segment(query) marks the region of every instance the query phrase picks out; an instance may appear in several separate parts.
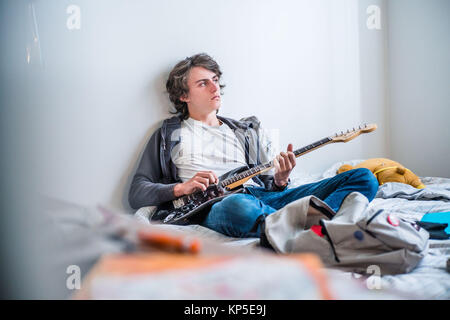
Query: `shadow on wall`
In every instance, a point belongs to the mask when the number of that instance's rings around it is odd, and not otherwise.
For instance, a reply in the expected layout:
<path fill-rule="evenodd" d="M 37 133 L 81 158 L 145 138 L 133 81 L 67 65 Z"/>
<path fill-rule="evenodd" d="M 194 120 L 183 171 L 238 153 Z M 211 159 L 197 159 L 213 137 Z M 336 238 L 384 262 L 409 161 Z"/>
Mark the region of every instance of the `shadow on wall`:
<path fill-rule="evenodd" d="M 142 157 L 145 148 L 152 135 L 161 125 L 164 119 L 173 116 L 169 111 L 175 111 L 175 110 L 170 101 L 165 86 L 166 81 L 169 75 L 170 69 L 165 70 L 167 71 L 162 72 L 152 81 L 148 84 L 146 92 L 146 98 L 149 103 L 147 107 L 152 109 L 152 113 L 160 115 L 158 122 L 154 123 L 155 119 L 148 119 L 148 123 L 153 123 L 139 143 L 135 152 L 131 155 L 128 167 L 124 172 L 113 194 L 113 198 L 111 201 L 115 206 L 122 209 L 126 212 L 131 214 L 136 211 L 130 207 L 128 200 L 128 192 L 135 173 Z M 151 105 L 152 98 L 154 98 L 158 99 Z M 156 108 L 158 112 L 153 112 Z"/>

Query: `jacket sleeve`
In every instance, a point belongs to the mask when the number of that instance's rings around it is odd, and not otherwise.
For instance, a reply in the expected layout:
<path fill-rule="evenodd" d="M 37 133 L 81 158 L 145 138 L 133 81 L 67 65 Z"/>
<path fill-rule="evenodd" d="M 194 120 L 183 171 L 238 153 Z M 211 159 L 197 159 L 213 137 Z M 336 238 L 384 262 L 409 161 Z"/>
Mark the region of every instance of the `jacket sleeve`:
<path fill-rule="evenodd" d="M 131 184 L 128 196 L 129 205 L 134 209 L 138 209 L 147 206 L 157 206 L 165 202 L 170 201 L 175 199 L 173 189 L 177 183 L 171 183 L 167 184 L 161 183 L 163 177 L 160 160 L 160 128 L 152 136 L 145 149 Z"/>

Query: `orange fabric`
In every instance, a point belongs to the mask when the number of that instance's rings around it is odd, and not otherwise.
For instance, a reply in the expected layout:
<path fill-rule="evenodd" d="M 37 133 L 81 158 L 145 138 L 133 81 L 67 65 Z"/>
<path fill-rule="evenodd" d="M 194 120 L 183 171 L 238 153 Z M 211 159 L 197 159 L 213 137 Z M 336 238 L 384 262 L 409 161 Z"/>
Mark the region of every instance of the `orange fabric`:
<path fill-rule="evenodd" d="M 89 286 L 93 278 L 105 275 L 126 275 L 152 273 L 156 273 L 169 270 L 176 270 L 197 269 L 221 263 L 225 261 L 238 258 L 244 256 L 238 255 L 207 255 L 177 254 L 161 252 L 154 252 L 150 253 L 120 254 L 107 255 L 100 259 L 83 282 L 82 289 L 72 298 L 77 299 L 89 299 Z M 274 256 L 275 259 L 291 259 L 296 261 L 307 271 L 318 286 L 322 299 L 333 299 L 332 295 L 330 291 L 320 258 L 314 254 L 290 254 L 292 255 Z"/>

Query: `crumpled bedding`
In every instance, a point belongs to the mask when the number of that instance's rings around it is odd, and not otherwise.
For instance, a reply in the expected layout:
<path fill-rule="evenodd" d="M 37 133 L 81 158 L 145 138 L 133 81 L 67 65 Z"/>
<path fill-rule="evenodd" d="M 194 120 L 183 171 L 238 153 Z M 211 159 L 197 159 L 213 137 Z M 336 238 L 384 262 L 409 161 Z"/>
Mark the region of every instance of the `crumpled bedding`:
<path fill-rule="evenodd" d="M 445 212 L 450 211 L 450 179 L 439 177 L 420 177 L 426 188 L 422 189 L 417 189 L 405 184 L 397 183 L 387 183 L 381 186 L 374 200 L 370 202 L 367 209 L 375 212 L 380 209 L 389 211 L 404 219 L 419 220 L 427 213 L 436 212 Z M 430 240 L 428 254 L 411 273 L 382 277 L 381 288 L 408 294 L 411 298 L 432 299 L 450 299 L 450 275 L 446 270 L 447 261 L 450 257 L 450 240 Z M 168 226 L 164 228 L 183 230 L 192 234 L 215 239 L 229 245 L 259 247 L 259 239 L 255 238 L 247 239 L 230 238 L 198 225 L 186 226 Z M 336 175 L 336 170 L 344 163 L 355 165 L 363 160 L 352 160 L 336 163 L 323 173 L 314 175 L 306 174 L 293 175 L 290 187 L 295 187 L 302 184 L 316 181 Z M 135 216 L 148 224 L 146 217 L 151 212 L 152 207 L 139 209 Z M 338 272 L 345 277 L 345 272 L 331 270 L 334 278 Z M 337 287 L 336 290 L 346 290 Z M 346 292 L 341 292 L 344 297 Z"/>
<path fill-rule="evenodd" d="M 393 198 L 399 198 L 411 200 L 435 200 L 439 201 L 441 200 L 446 201 L 450 201 L 450 190 L 445 189 L 445 186 L 441 185 L 429 185 L 424 189 L 417 189 L 409 185 L 398 183 L 392 182 L 380 186 L 376 196 L 378 198 L 388 199 Z M 427 181 L 432 181 L 430 177 Z"/>
<path fill-rule="evenodd" d="M 369 210 L 377 211 L 382 208 L 394 213 L 400 217 L 416 221 L 420 221 L 426 213 L 437 212 L 446 212 L 450 211 L 450 179 L 438 177 L 421 177 L 422 182 L 426 185 L 426 189 L 417 189 L 405 184 L 397 183 L 389 183 L 382 185 L 379 189 L 375 199 L 369 204 Z M 411 273 L 392 276 L 382 276 L 382 287 L 388 288 L 392 288 L 398 291 L 411 293 L 414 296 L 424 299 L 450 299 L 450 274 L 446 269 L 447 261 L 450 257 L 450 240 L 429 240 L 429 249 L 428 253 Z"/>

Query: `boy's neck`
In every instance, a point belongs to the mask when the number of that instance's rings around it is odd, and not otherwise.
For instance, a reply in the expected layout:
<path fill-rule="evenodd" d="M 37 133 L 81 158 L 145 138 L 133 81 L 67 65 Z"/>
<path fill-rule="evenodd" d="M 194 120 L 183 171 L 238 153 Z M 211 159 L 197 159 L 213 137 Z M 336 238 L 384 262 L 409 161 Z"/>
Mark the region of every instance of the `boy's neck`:
<path fill-rule="evenodd" d="M 217 117 L 215 110 L 214 113 L 212 113 L 204 115 L 195 115 L 191 114 L 188 116 L 193 119 L 201 122 L 208 126 L 217 126 L 221 125 L 221 122 Z"/>

